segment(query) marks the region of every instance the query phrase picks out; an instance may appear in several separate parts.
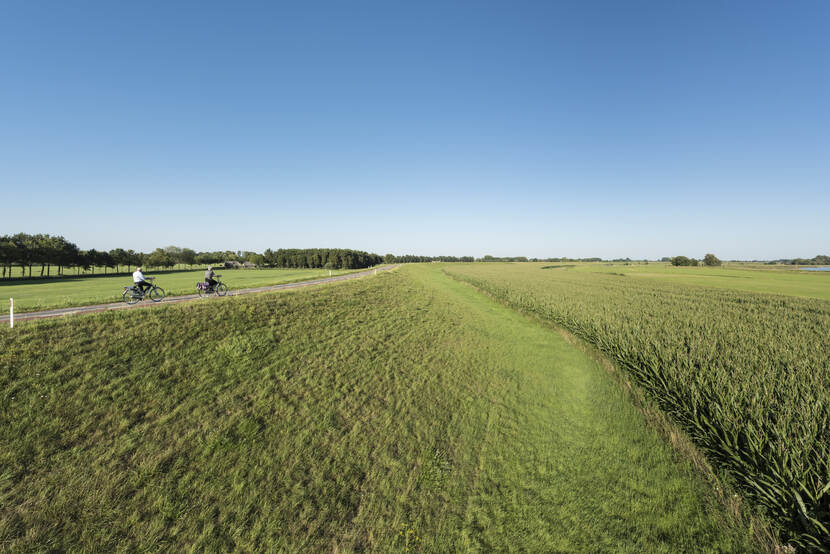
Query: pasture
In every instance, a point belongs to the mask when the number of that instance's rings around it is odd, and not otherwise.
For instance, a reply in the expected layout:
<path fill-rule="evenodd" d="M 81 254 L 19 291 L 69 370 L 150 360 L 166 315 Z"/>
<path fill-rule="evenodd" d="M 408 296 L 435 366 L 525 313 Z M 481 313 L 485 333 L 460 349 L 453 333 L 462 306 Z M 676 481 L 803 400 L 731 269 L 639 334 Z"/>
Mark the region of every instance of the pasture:
<path fill-rule="evenodd" d="M 11 550 L 134 551 L 306 551 L 439 552 L 480 551 L 746 552 L 754 549 L 749 533 L 716 502 L 707 481 L 654 430 L 609 372 L 553 328 L 523 316 L 442 273 L 440 266 L 422 264 L 351 282 L 310 289 L 42 321 L 0 329 L 0 534 L 0 545 Z"/>
<path fill-rule="evenodd" d="M 792 266 L 739 263 L 727 263 L 719 267 L 676 267 L 667 263 L 653 262 L 645 264 L 633 262 L 629 264 L 613 263 L 596 263 L 576 264 L 571 268 L 563 267 L 558 270 L 595 273 L 609 273 L 620 274 L 634 278 L 667 282 L 685 285 L 692 285 L 754 292 L 823 299 L 830 300 L 830 272 L 821 272 L 801 271 Z M 540 267 L 565 264 L 541 264 L 534 264 Z"/>
<path fill-rule="evenodd" d="M 28 312 L 54 308 L 69 307 L 121 301 L 123 286 L 132 284 L 132 276 L 121 274 L 109 276 L 88 276 L 57 278 L 38 280 L 0 281 L 0 314 L 9 314 L 9 298 L 15 298 L 15 312 Z M 217 269 L 216 273 L 222 275 L 222 281 L 226 283 L 230 290 L 279 284 L 325 277 L 329 275 L 328 269 Z M 204 269 L 196 270 L 158 273 L 144 272 L 147 277 L 157 276 L 155 283 L 163 289 L 168 296 L 195 294 L 197 281 L 203 281 Z M 331 275 L 337 275 L 359 270 L 332 270 Z"/>
<path fill-rule="evenodd" d="M 481 289 L 514 308 L 566 328 L 593 345 L 622 367 L 691 437 L 717 466 L 728 473 L 750 498 L 780 525 L 785 540 L 807 548 L 830 548 L 830 316 L 830 301 L 783 295 L 790 281 L 776 280 L 780 272 L 742 271 L 764 287 L 776 289 L 777 294 L 760 294 L 733 290 L 744 286 L 741 279 L 735 287 L 725 288 L 730 276 L 741 271 L 708 269 L 698 273 L 666 268 L 655 276 L 636 272 L 605 272 L 593 267 L 543 269 L 530 264 L 470 264 L 447 267 L 450 274 Z M 785 278 L 798 281 L 794 288 L 803 294 L 808 289 L 800 283 L 828 284 L 827 275 L 784 273 Z M 704 282 L 713 275 L 723 278 L 722 288 L 683 284 L 683 280 L 695 279 Z M 823 297 L 827 289 L 820 287 L 811 289 Z"/>

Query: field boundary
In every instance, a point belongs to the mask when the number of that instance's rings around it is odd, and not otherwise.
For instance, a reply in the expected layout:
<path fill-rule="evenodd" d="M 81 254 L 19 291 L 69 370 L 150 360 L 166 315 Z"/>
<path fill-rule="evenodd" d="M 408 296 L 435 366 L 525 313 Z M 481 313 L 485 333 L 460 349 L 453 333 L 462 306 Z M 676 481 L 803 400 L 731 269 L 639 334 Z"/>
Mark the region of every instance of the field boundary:
<path fill-rule="evenodd" d="M 198 293 L 179 296 L 172 296 L 156 303 L 148 301 L 132 305 L 121 302 L 63 308 L 33 312 L 24 312 L 14 315 L 15 322 L 38 319 L 44 319 L 86 313 L 91 313 L 132 308 L 144 308 L 184 302 L 200 299 Z M 354 279 L 376 274 L 380 271 L 387 271 L 397 268 L 398 264 L 394 264 L 354 273 L 310 280 L 234 290 L 229 292 L 227 296 L 233 296 L 291 289 Z M 8 323 L 11 317 L 7 314 L 0 316 L 0 323 Z"/>
<path fill-rule="evenodd" d="M 750 507 L 730 481 L 715 470 L 705 455 L 693 442 L 684 430 L 674 423 L 626 373 L 622 368 L 593 345 L 562 327 L 537 315 L 515 307 L 504 300 L 447 271 L 442 271 L 448 277 L 472 288 L 500 305 L 504 306 L 545 327 L 555 330 L 570 344 L 586 354 L 606 371 L 632 403 L 643 415 L 648 425 L 674 449 L 678 456 L 684 460 L 709 483 L 714 501 L 723 506 L 730 519 L 749 531 L 752 539 L 759 551 L 765 554 L 791 554 L 796 551 L 792 546 L 781 544 L 771 522 L 762 516 L 752 513 Z"/>

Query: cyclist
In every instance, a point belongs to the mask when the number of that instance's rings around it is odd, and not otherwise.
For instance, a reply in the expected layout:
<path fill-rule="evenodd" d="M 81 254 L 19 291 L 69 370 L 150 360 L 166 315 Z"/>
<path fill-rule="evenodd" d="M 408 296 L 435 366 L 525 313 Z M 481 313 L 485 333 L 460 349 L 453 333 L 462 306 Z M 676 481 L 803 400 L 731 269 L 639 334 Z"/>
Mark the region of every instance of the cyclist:
<path fill-rule="evenodd" d="M 134 286 L 143 294 L 148 289 L 152 287 L 152 285 L 146 281 L 146 279 L 142 272 L 142 268 L 138 266 L 133 274 Z"/>
<path fill-rule="evenodd" d="M 208 290 L 212 290 L 218 282 L 214 279 L 215 275 L 214 270 L 213 272 L 212 266 L 208 266 L 205 272 L 205 281 L 208 285 Z"/>

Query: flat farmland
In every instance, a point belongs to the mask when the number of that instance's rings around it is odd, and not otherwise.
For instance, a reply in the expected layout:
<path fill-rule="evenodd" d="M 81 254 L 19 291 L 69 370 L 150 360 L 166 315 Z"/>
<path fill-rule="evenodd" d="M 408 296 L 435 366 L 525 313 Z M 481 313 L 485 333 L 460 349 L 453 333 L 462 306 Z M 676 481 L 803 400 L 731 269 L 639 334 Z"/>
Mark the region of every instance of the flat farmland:
<path fill-rule="evenodd" d="M 0 314 L 9 314 L 9 297 L 14 298 L 16 312 L 28 312 L 54 308 L 70 307 L 121 301 L 124 286 L 133 284 L 131 275 L 102 276 L 72 277 L 35 280 L 0 281 Z M 221 280 L 227 284 L 230 290 L 280 284 L 313 279 L 329 276 L 329 270 L 319 269 L 220 269 L 215 271 L 222 276 Z M 196 283 L 203 280 L 204 274 L 203 270 L 167 272 L 157 274 L 146 272 L 147 277 L 156 276 L 155 284 L 162 288 L 168 296 L 194 294 Z M 332 270 L 331 275 L 339 275 L 360 270 Z"/>
<path fill-rule="evenodd" d="M 531 264 L 540 267 L 550 267 L 549 271 L 568 271 L 592 273 L 614 273 L 640 279 L 649 279 L 674 283 L 764 293 L 830 300 L 830 272 L 810 271 L 796 269 L 792 266 L 734 263 L 729 263 L 719 267 L 676 267 L 666 263 L 653 262 L 648 264 L 632 262 L 628 264 L 588 263 L 583 264 L 553 263 Z"/>
<path fill-rule="evenodd" d="M 409 266 L 360 280 L 297 291 L 223 298 L 214 302 L 163 305 L 153 310 L 121 311 L 23 323 L 13 329 L 0 328 L 0 403 L 0 545 L 12 551 L 56 551 L 503 552 L 746 552 L 755 550 L 750 529 L 736 522 L 713 495 L 708 481 L 656 431 L 607 369 L 554 329 L 508 309 L 432 265 Z"/>

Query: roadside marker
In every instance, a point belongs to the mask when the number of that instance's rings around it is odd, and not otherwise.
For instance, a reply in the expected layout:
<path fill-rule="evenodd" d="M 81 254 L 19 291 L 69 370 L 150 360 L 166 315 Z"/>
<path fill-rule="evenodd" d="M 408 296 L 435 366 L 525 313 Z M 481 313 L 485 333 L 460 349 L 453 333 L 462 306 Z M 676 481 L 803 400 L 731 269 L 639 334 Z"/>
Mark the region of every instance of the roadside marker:
<path fill-rule="evenodd" d="M 13 328 L 14 324 L 14 307 L 13 298 L 10 298 L 10 327 Z"/>

